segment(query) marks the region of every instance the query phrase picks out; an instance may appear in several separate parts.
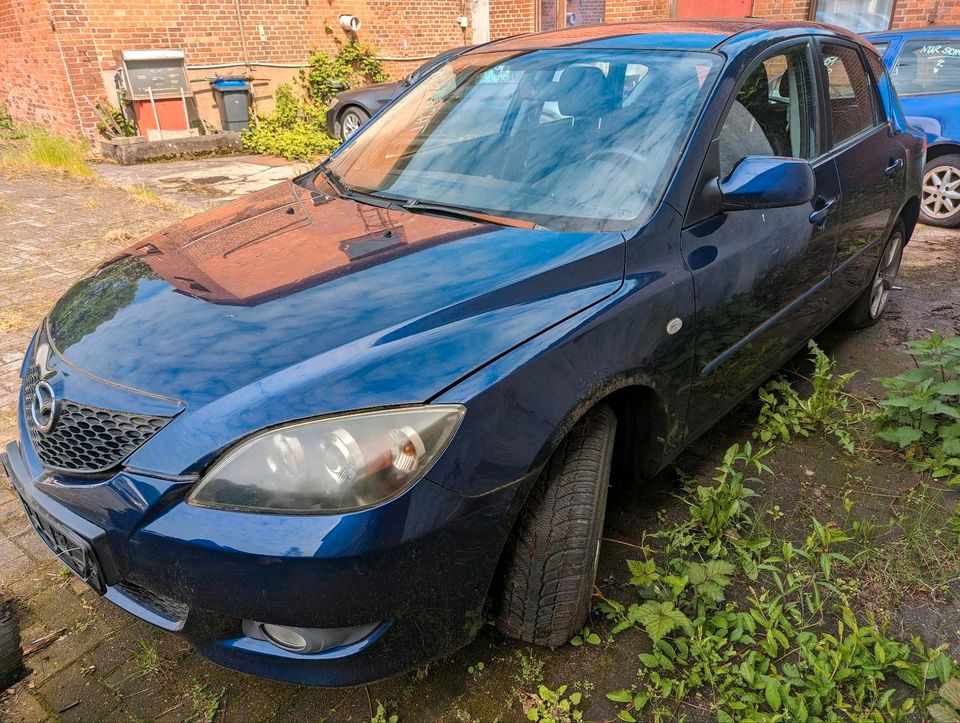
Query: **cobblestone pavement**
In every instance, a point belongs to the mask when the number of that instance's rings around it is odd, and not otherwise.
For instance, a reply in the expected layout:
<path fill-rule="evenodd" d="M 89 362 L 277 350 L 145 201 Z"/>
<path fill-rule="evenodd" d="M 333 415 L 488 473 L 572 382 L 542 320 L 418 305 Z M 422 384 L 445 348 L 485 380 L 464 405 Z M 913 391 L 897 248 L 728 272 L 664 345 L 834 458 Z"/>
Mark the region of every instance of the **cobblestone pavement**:
<path fill-rule="evenodd" d="M 486 628 L 472 645 L 424 670 L 365 687 L 343 690 L 320 690 L 259 680 L 221 669 L 202 659 L 174 636 L 156 630 L 105 603 L 65 570 L 30 530 L 7 480 L 0 474 L 0 582 L 15 602 L 27 644 L 53 634 L 57 641 L 27 659 L 32 674 L 0 697 L 0 719 L 21 720 L 166 720 L 369 719 L 379 700 L 408 720 L 521 718 L 519 695 L 542 681 L 555 686 L 587 679 L 595 688 L 588 718 L 616 716 L 602 694 L 636 675 L 636 650 L 622 645 L 546 651 L 503 640 Z M 21 354 L 38 322 L 58 296 L 87 268 L 138 238 L 191 212 L 191 207 L 97 182 L 80 182 L 48 176 L 0 179 L 0 442 L 13 438 Z M 945 333 L 960 333 L 960 295 L 956 282 L 960 268 L 960 244 L 956 233 L 921 228 L 904 262 L 904 291 L 893 300 L 887 321 L 857 336 L 835 334 L 828 347 L 843 369 L 862 368 L 855 384 L 898 369 L 904 359 L 891 351 L 905 339 L 933 326 Z M 614 541 L 637 538 L 637 531 L 656 524 L 656 514 L 677 501 L 664 491 L 624 492 L 609 512 L 607 533 Z M 732 436 L 744 433 L 740 426 L 734 432 L 714 431 L 689 453 L 706 478 Z M 920 631 L 940 627 L 951 640 L 958 613 L 956 605 L 912 613 Z M 605 543 L 598 580 L 611 577 L 633 550 Z M 144 184 L 192 173 L 192 169 L 156 166 Z M 796 496 L 799 488 L 786 473 L 781 478 L 786 495 Z M 210 202 L 186 190 L 177 196 L 196 206 Z M 467 670 L 482 660 L 484 670 Z"/>

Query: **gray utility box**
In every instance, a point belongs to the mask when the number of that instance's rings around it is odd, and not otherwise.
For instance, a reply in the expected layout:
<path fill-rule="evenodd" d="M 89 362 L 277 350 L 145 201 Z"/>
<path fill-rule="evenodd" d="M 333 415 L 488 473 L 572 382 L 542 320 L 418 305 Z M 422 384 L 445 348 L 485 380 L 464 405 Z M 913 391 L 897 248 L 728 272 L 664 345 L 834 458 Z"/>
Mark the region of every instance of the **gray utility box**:
<path fill-rule="evenodd" d="M 228 131 L 243 131 L 249 127 L 249 102 L 250 86 L 249 82 L 242 78 L 217 78 L 210 83 L 214 91 L 221 118 L 222 129 Z"/>

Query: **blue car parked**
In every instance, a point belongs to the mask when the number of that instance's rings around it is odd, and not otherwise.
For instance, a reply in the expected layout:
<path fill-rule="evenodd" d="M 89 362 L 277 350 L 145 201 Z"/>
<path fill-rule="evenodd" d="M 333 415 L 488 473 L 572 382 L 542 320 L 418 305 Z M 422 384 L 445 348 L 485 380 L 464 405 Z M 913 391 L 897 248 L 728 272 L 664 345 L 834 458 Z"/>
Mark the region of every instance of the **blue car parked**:
<path fill-rule="evenodd" d="M 866 36 L 882 56 L 898 93 L 909 124 L 925 133 L 928 146 L 924 176 L 920 221 L 931 225 L 947 227 L 960 227 L 960 28 L 932 27 L 918 30 L 903 30 L 871 34 Z"/>
<path fill-rule="evenodd" d="M 609 484 L 643 484 L 835 319 L 862 328 L 880 320 L 919 213 L 923 138 L 908 128 L 880 58 L 854 35 L 816 24 L 746 21 L 640 23 L 573 29 L 496 41 L 457 56 L 411 87 L 314 171 L 153 234 L 96 269 L 58 300 L 26 351 L 19 414 L 20 441 L 9 444 L 2 462 L 37 532 L 65 564 L 118 607 L 186 638 L 212 661 L 258 675 L 317 685 L 354 685 L 403 671 L 468 643 L 490 615 L 504 634 L 542 645 L 559 646 L 583 625 L 589 610 Z"/>

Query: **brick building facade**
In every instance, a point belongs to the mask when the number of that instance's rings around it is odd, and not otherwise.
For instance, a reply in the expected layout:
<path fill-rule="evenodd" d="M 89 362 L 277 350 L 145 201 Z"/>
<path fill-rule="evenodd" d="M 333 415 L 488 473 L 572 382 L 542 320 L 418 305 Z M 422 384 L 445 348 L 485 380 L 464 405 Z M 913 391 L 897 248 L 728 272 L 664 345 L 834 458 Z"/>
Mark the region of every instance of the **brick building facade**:
<path fill-rule="evenodd" d="M 682 2 L 682 15 L 696 14 L 698 0 L 337 0 L 0 0 L 0 102 L 17 121 L 39 124 L 68 134 L 95 137 L 97 118 L 93 105 L 98 99 L 114 100 L 113 77 L 122 50 L 169 48 L 184 50 L 196 106 L 193 111 L 214 124 L 218 114 L 207 80 L 213 76 L 249 73 L 254 77 L 254 100 L 260 109 L 268 108 L 276 84 L 294 79 L 311 50 L 335 48 L 335 40 L 347 38 L 338 21 L 341 15 L 355 15 L 362 23 L 358 38 L 377 47 L 391 75 L 398 78 L 425 59 L 449 47 L 576 22 L 614 22 L 675 16 Z M 890 26 L 907 27 L 960 22 L 960 0 L 894 0 Z M 802 20 L 811 16 L 811 0 L 752 0 L 750 15 Z"/>

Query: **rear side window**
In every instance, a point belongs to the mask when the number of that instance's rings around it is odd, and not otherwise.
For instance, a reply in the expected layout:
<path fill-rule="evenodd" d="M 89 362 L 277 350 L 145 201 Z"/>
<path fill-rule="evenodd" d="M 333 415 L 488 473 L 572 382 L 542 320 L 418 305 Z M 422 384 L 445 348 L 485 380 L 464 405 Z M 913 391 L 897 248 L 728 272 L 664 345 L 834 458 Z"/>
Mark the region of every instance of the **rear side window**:
<path fill-rule="evenodd" d="M 892 71 L 893 81 L 898 92 L 903 95 L 956 92 L 960 90 L 960 43 L 936 40 L 912 41 L 905 44 Z"/>
<path fill-rule="evenodd" d="M 868 75 L 857 50 L 851 47 L 825 43 L 822 47 L 823 59 L 828 79 L 828 108 L 832 123 L 833 133 L 833 142 L 835 146 L 871 127 L 875 124 L 875 114 L 876 94 L 872 86 L 872 81 Z"/>
<path fill-rule="evenodd" d="M 884 94 L 883 90 L 889 90 L 890 83 L 887 71 L 884 63 L 880 57 L 875 53 L 867 51 L 864 53 L 872 73 L 875 80 L 882 90 L 881 93 L 881 98 L 889 98 Z M 880 118 L 886 121 L 887 117 L 887 110 L 882 102 L 878 105 Z"/>

